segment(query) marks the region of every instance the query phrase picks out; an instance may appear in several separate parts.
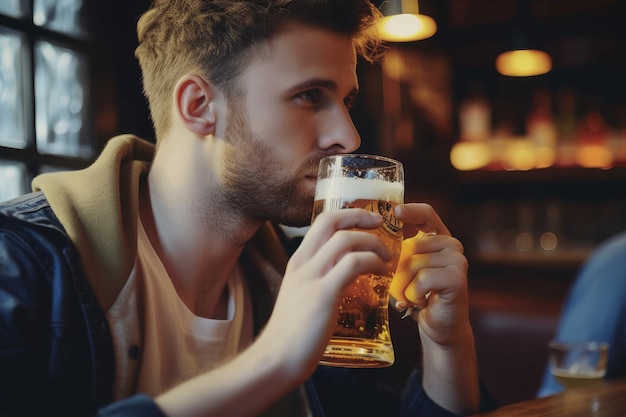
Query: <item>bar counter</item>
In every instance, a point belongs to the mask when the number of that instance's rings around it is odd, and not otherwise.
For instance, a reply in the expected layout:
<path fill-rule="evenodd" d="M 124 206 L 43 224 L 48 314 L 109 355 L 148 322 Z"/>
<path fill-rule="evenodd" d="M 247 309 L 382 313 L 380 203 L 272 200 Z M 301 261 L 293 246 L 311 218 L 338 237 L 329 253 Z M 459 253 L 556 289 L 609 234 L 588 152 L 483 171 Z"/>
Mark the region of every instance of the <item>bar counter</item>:
<path fill-rule="evenodd" d="M 493 411 L 474 415 L 473 417 L 562 417 L 626 417 L 626 380 L 621 379 L 588 387 L 572 389 L 547 397 L 534 399 L 504 406 Z"/>

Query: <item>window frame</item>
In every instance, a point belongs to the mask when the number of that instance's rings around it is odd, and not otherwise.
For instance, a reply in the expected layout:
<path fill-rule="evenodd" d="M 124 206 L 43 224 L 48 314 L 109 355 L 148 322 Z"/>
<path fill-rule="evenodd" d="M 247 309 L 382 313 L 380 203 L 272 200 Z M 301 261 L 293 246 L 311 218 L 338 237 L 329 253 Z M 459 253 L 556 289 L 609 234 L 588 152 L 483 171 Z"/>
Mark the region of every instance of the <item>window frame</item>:
<path fill-rule="evenodd" d="M 101 150 L 115 126 L 110 129 L 99 127 L 97 121 L 102 112 L 110 113 L 106 118 L 111 121 L 110 112 L 115 113 L 113 93 L 110 88 L 98 88 L 98 83 L 104 82 L 110 86 L 110 55 L 106 44 L 96 37 L 96 33 L 85 32 L 74 34 L 60 32 L 36 25 L 33 20 L 33 1 L 27 1 L 26 9 L 21 17 L 15 17 L 0 13 L 0 28 L 19 33 L 22 37 L 26 51 L 24 60 L 27 67 L 24 72 L 25 81 L 25 123 L 26 143 L 23 148 L 10 147 L 0 143 L 0 160 L 11 162 L 20 162 L 26 165 L 28 183 L 41 172 L 43 167 L 49 166 L 64 170 L 74 170 L 84 168 L 92 163 Z M 91 149 L 91 157 L 74 156 L 40 153 L 37 148 L 36 137 L 35 66 L 35 46 L 38 41 L 46 41 L 77 52 L 85 58 L 88 76 L 85 87 L 90 91 L 87 104 L 88 110 L 83 121 L 88 136 Z M 87 20 L 80 25 L 84 28 L 91 28 L 94 11 L 92 2 L 82 2 L 85 9 L 81 15 Z"/>

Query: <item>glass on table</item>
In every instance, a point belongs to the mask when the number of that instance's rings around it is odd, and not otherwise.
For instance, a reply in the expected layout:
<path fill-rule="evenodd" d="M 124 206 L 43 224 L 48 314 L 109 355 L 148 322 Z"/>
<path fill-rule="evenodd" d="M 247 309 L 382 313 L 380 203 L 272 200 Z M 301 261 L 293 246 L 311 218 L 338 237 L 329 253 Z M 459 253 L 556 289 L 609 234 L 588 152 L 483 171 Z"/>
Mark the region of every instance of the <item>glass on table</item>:
<path fill-rule="evenodd" d="M 594 342 L 565 342 L 553 340 L 549 344 L 549 360 L 551 372 L 557 381 L 566 389 L 597 384 L 602 383 L 605 375 L 608 357 L 609 347 L 608 343 Z"/>

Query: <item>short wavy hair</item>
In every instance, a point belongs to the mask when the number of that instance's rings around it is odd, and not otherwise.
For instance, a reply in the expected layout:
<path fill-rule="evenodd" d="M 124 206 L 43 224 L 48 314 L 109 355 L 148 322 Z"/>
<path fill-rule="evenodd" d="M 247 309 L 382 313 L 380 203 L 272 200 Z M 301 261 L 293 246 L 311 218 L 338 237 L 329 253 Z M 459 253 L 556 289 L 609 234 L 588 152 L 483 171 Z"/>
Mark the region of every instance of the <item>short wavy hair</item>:
<path fill-rule="evenodd" d="M 358 54 L 372 63 L 381 57 L 381 41 L 376 32 L 375 24 L 382 14 L 369 0 L 154 0 L 150 9 L 141 16 L 137 24 L 138 44 L 135 54 L 139 61 L 142 72 L 143 89 L 150 107 L 151 116 L 157 138 L 171 127 L 169 108 L 172 91 L 178 79 L 188 71 L 198 71 L 230 98 L 236 90 L 238 77 L 250 62 L 255 50 L 252 46 L 268 40 L 287 22 L 294 21 L 326 29 L 349 36 L 353 39 Z"/>

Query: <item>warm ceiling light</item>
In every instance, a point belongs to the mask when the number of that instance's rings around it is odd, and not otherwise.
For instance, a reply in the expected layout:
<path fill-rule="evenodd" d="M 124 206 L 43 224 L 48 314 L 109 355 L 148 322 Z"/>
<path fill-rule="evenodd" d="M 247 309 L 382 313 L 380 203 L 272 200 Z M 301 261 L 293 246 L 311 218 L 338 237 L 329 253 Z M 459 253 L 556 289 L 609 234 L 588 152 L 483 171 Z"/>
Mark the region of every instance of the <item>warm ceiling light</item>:
<path fill-rule="evenodd" d="M 383 10 L 384 16 L 378 24 L 378 32 L 382 39 L 391 42 L 407 42 L 425 39 L 432 37 L 437 32 L 437 26 L 435 21 L 430 17 L 419 13 L 419 6 L 417 0 L 390 0 L 383 5 Z"/>
<path fill-rule="evenodd" d="M 549 72 L 552 68 L 552 60 L 549 54 L 543 51 L 531 49 L 506 51 L 496 58 L 496 68 L 499 73 L 506 76 L 523 77 L 540 75 Z"/>
<path fill-rule="evenodd" d="M 510 27 L 511 33 L 511 49 L 506 52 L 502 53 L 496 58 L 495 65 L 498 72 L 503 75 L 514 77 L 525 77 L 541 75 L 549 72 L 552 68 L 552 60 L 549 54 L 543 51 L 534 48 L 533 33 L 532 29 L 533 25 L 532 13 L 530 4 L 531 0 L 515 0 L 515 17 Z"/>

